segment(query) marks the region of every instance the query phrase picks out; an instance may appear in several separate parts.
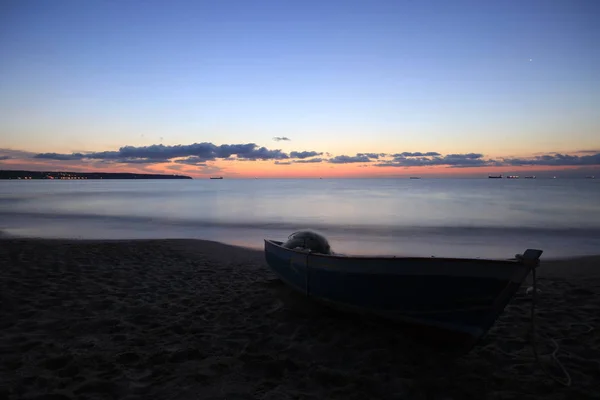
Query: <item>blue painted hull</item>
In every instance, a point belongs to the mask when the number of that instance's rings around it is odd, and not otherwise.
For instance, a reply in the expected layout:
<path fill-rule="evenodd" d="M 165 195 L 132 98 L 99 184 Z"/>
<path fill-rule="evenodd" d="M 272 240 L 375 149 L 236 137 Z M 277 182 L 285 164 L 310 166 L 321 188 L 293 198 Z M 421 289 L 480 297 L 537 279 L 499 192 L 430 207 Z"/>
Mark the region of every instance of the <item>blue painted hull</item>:
<path fill-rule="evenodd" d="M 449 334 L 468 345 L 473 345 L 489 330 L 535 264 L 508 260 L 455 259 L 445 258 L 346 257 L 316 254 L 280 247 L 281 242 L 265 240 L 265 256 L 268 265 L 284 282 L 305 295 L 344 308 L 373 314 L 398 321 L 433 329 Z"/>

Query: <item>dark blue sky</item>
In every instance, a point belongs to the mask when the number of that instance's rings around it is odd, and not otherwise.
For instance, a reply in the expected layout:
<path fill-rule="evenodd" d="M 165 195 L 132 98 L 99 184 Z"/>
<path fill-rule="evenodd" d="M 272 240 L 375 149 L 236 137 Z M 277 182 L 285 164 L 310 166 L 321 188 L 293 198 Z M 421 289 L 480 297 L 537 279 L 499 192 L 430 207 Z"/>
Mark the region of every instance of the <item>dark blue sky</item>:
<path fill-rule="evenodd" d="M 3 1 L 0 12 L 0 134 L 6 147 L 53 151 L 101 150 L 120 145 L 176 144 L 198 142 L 268 144 L 273 136 L 292 136 L 296 150 L 310 149 L 342 153 L 383 150 L 391 146 L 396 151 L 476 151 L 488 154 L 585 149 L 598 144 L 600 75 L 600 2 L 571 0 L 501 1 L 438 0 L 434 1 L 224 1 L 52 1 Z"/>

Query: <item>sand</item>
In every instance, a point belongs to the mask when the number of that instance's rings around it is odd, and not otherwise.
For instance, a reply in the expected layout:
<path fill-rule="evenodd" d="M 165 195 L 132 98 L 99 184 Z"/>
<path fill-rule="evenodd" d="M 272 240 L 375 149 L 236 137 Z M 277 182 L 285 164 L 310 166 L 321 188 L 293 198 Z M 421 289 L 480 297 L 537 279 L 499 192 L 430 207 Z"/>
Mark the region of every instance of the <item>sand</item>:
<path fill-rule="evenodd" d="M 530 298 L 525 295 L 526 284 L 482 343 L 467 354 L 454 358 L 402 334 L 397 327 L 332 311 L 291 292 L 266 268 L 261 252 L 211 242 L 190 240 L 103 241 L 76 241 L 0 238 L 0 399 L 468 399 L 599 399 L 600 391 L 600 257 L 544 262 L 539 270 L 540 294 L 538 310 L 539 353 L 548 370 L 563 379 L 549 355 L 554 348 L 551 337 L 561 346 L 557 356 L 572 377 L 572 387 L 565 387 L 549 379 L 534 359 L 528 339 Z"/>

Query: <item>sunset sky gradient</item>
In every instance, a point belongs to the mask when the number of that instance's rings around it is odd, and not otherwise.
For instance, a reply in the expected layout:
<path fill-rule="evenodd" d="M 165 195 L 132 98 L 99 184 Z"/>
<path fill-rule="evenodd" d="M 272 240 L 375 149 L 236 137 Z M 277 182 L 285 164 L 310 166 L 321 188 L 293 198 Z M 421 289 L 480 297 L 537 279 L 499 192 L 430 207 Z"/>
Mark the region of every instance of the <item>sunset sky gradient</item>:
<path fill-rule="evenodd" d="M 468 1 L 464 0 L 316 1 L 153 1 L 20 1 L 2 2 L 0 14 L 0 169 L 139 171 L 189 174 L 193 176 L 268 177 L 485 176 L 489 173 L 567 175 L 600 174 L 600 2 L 592 0 Z"/>

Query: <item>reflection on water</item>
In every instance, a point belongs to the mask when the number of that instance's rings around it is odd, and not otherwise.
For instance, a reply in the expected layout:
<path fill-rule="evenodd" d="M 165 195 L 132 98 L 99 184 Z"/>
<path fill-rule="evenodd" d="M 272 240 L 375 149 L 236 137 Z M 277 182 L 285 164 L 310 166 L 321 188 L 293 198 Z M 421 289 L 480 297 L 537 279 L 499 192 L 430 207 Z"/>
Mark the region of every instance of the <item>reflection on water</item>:
<path fill-rule="evenodd" d="M 92 238 L 203 238 L 261 248 L 263 238 L 283 238 L 296 229 L 309 227 L 324 231 L 338 252 L 365 254 L 407 254 L 508 257 L 529 247 L 541 247 L 546 251 L 544 256 L 600 253 L 600 180 L 582 180 L 392 179 L 264 180 L 129 181 L 0 181 L 0 230 L 9 233 L 30 236 Z"/>

